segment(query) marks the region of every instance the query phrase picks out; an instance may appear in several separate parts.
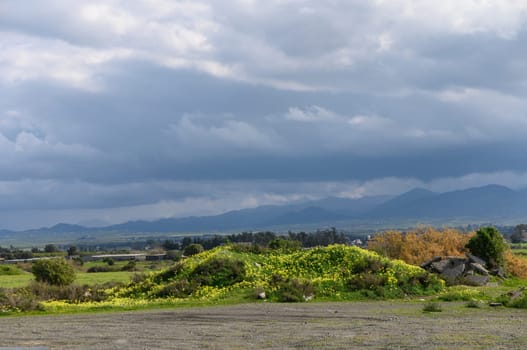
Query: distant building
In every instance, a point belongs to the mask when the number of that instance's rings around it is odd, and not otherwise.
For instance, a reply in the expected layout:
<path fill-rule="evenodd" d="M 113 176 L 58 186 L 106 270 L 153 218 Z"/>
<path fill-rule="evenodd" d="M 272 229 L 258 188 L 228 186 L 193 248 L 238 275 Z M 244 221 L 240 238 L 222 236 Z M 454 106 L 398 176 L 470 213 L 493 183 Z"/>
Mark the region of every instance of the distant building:
<path fill-rule="evenodd" d="M 360 239 L 356 239 L 351 241 L 351 245 L 358 246 L 363 246 L 363 241 Z"/>
<path fill-rule="evenodd" d="M 0 263 L 14 264 L 21 263 L 34 262 L 34 261 L 51 259 L 58 258 L 56 257 L 36 257 L 38 258 L 34 258 L 16 259 L 12 259 L 6 260 L 2 258 L 0 258 Z"/>
<path fill-rule="evenodd" d="M 100 260 L 108 258 L 112 259 L 116 261 L 137 260 L 145 260 L 146 258 L 146 254 L 142 253 L 137 253 L 133 254 L 111 254 L 93 255 L 90 260 Z"/>

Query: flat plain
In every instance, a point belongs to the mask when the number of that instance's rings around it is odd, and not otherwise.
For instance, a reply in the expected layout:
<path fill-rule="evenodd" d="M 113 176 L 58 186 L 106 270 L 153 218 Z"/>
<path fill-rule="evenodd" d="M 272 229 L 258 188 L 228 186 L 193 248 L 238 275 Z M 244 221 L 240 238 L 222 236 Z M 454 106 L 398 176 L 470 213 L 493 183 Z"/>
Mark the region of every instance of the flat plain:
<path fill-rule="evenodd" d="M 422 312 L 424 302 L 413 301 L 403 302 L 376 301 L 372 302 L 307 303 L 291 304 L 264 302 L 238 305 L 104 313 L 10 317 L 0 317 L 0 338 L 4 347 L 47 347 L 51 349 L 317 349 L 527 349 L 527 314 L 525 310 L 483 307 L 474 309 L 466 308 L 464 303 L 442 303 L 443 312 L 427 313 Z"/>

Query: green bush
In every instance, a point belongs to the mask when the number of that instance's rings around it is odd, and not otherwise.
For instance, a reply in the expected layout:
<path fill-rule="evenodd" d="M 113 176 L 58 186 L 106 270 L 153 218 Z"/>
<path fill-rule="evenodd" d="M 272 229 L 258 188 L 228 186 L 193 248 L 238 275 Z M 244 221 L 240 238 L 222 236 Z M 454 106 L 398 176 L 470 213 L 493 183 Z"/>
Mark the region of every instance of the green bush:
<path fill-rule="evenodd" d="M 36 281 L 41 282 L 47 283 L 51 285 L 57 285 L 62 286 L 71 284 L 75 278 L 75 271 L 73 267 L 67 262 L 63 259 L 44 259 L 33 262 L 32 267 L 32 273 L 34 274 Z"/>
<path fill-rule="evenodd" d="M 370 272 L 365 272 L 351 277 L 348 282 L 348 286 L 351 291 L 364 291 L 368 290 L 373 292 L 374 295 L 381 297 L 385 295 L 384 288 L 387 283 L 387 277 L 379 274 L 375 274 Z M 370 293 L 367 294 L 370 295 Z"/>
<path fill-rule="evenodd" d="M 475 236 L 470 239 L 466 246 L 467 249 L 473 254 L 485 260 L 490 268 L 496 268 L 504 265 L 504 254 L 507 247 L 503 237 L 499 231 L 493 227 L 483 227 L 478 230 Z"/>
<path fill-rule="evenodd" d="M 389 263 L 380 259 L 379 257 L 372 257 L 368 256 L 362 259 L 352 266 L 351 271 L 353 274 L 368 273 L 374 273 L 385 272 L 389 267 Z"/>
<path fill-rule="evenodd" d="M 186 256 L 190 256 L 198 254 L 204 251 L 203 245 L 195 243 L 193 244 L 191 244 L 185 247 L 183 253 Z"/>
<path fill-rule="evenodd" d="M 178 250 L 168 250 L 166 253 L 166 258 L 173 261 L 177 261 L 181 260 L 183 253 L 182 255 L 182 251 Z"/>
<path fill-rule="evenodd" d="M 155 297 L 170 297 L 183 298 L 187 297 L 191 294 L 196 291 L 199 286 L 196 282 L 192 283 L 185 279 L 180 279 L 182 280 L 177 280 L 169 283 L 163 286 L 163 288 L 156 292 Z"/>
<path fill-rule="evenodd" d="M 229 286 L 244 280 L 246 272 L 245 271 L 245 267 L 243 261 L 232 258 L 221 258 L 217 257 L 206 261 L 196 267 L 196 268 L 191 274 L 189 278 L 192 281 L 196 281 L 198 284 L 203 285 L 221 287 Z"/>
<path fill-rule="evenodd" d="M 109 266 L 113 266 L 115 263 L 114 259 L 109 257 L 105 257 L 103 260 L 103 262 L 104 262 Z"/>
<path fill-rule="evenodd" d="M 106 272 L 113 272 L 118 271 L 118 269 L 114 267 L 110 266 L 93 266 L 89 268 L 88 267 L 87 273 L 91 273 Z"/>
<path fill-rule="evenodd" d="M 282 238 L 277 238 L 269 242 L 269 248 L 274 249 L 272 250 L 292 251 L 299 250 L 301 247 L 301 243 L 300 241 Z"/>
<path fill-rule="evenodd" d="M 121 271 L 135 271 L 136 269 L 136 262 L 135 260 L 131 260 L 125 265 L 121 268 Z"/>
<path fill-rule="evenodd" d="M 271 284 L 275 286 L 275 290 L 272 294 L 271 297 L 281 302 L 301 302 L 305 301 L 314 296 L 315 289 L 313 284 L 308 280 L 304 280 L 296 278 L 291 278 L 283 279 L 278 275 L 274 275 L 273 279 Z"/>
<path fill-rule="evenodd" d="M 175 278 L 178 274 L 182 272 L 184 268 L 184 262 L 182 261 L 177 263 L 169 268 L 158 273 L 153 277 L 153 281 L 156 283 L 163 283 Z"/>

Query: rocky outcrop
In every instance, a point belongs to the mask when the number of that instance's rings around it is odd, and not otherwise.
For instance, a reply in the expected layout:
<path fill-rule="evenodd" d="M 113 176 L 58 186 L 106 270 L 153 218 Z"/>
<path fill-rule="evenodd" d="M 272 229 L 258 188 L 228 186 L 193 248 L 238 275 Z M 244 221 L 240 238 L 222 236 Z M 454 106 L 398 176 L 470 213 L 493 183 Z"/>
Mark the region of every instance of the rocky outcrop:
<path fill-rule="evenodd" d="M 486 285 L 489 281 L 489 275 L 493 274 L 500 277 L 504 277 L 503 270 L 487 270 L 485 261 L 471 254 L 467 254 L 466 257 L 451 256 L 443 257 L 436 256 L 420 265 L 423 268 L 430 272 L 438 274 L 450 285 L 461 284 L 479 286 Z"/>

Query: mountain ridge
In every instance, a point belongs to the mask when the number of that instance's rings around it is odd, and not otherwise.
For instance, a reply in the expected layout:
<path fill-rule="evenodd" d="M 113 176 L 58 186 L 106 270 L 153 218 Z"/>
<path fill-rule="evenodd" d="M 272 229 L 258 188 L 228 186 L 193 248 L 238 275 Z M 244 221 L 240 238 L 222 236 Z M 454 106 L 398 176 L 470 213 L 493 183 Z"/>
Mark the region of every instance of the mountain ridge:
<path fill-rule="evenodd" d="M 373 196 L 354 199 L 331 197 L 299 203 L 283 205 L 268 205 L 252 208 L 235 210 L 212 216 L 192 216 L 180 218 L 166 218 L 154 220 L 135 220 L 96 228 L 70 224 L 60 223 L 48 228 L 35 229 L 17 232 L 44 233 L 75 233 L 112 232 L 135 233 L 215 232 L 247 230 L 264 230 L 271 227 L 291 225 L 300 226 L 304 225 L 340 223 L 351 224 L 358 219 L 364 222 L 382 220 L 395 223 L 412 220 L 424 221 L 429 220 L 449 222 L 456 219 L 471 220 L 475 223 L 527 219 L 527 190 L 513 190 L 507 187 L 493 184 L 484 186 L 440 193 L 421 188 L 416 188 L 396 196 Z M 0 230 L 0 234 L 14 234 L 9 230 Z"/>

